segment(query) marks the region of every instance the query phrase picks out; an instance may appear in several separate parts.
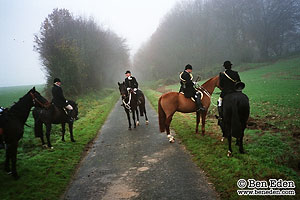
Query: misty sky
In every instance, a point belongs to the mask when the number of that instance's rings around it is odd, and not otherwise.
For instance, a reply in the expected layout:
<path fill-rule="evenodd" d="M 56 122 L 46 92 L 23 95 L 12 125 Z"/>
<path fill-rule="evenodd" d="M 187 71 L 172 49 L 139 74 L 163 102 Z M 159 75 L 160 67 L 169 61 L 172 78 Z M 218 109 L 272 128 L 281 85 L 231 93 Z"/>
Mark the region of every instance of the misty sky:
<path fill-rule="evenodd" d="M 74 16 L 93 17 L 98 24 L 104 27 L 112 30 L 122 37 L 127 38 L 127 43 L 133 55 L 141 44 L 147 40 L 156 29 L 164 15 L 175 5 L 178 0 L 83 0 L 0 0 L 0 70 L 0 87 L 18 85 L 24 85 L 44 83 L 45 79 L 39 59 L 38 53 L 33 51 L 33 42 L 34 34 L 38 33 L 41 24 L 47 15 L 51 13 L 54 8 L 67 8 Z"/>

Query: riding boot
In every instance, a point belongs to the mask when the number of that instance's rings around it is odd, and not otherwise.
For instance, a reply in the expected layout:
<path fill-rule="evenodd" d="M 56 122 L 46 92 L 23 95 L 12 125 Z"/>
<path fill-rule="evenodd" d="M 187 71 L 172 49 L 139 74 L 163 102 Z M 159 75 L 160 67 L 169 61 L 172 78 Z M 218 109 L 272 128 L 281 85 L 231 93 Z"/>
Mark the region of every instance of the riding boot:
<path fill-rule="evenodd" d="M 72 118 L 72 114 L 73 110 L 67 110 L 67 114 L 68 120 L 70 123 L 74 121 L 73 116 Z"/>
<path fill-rule="evenodd" d="M 202 95 L 198 94 L 196 96 L 196 111 L 199 112 L 205 111 L 205 109 L 202 104 L 201 100 L 201 96 Z"/>
<path fill-rule="evenodd" d="M 218 118 L 218 125 L 221 126 L 223 125 L 223 107 L 221 106 L 216 107 L 218 108 L 219 117 Z"/>

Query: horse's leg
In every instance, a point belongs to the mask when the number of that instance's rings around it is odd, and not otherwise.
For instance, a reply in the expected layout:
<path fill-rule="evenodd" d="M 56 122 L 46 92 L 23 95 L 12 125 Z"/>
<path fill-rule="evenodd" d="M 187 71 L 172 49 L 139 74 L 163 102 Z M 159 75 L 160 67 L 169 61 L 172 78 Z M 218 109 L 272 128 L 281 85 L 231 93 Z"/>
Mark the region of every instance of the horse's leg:
<path fill-rule="evenodd" d="M 125 109 L 125 111 L 127 115 L 129 126 L 129 128 L 127 129 L 131 130 L 131 123 L 129 110 Z"/>
<path fill-rule="evenodd" d="M 229 134 L 227 140 L 228 138 L 228 151 L 227 155 L 229 158 L 232 154 L 231 141 L 232 139 L 231 134 Z"/>
<path fill-rule="evenodd" d="M 170 144 L 171 143 L 175 142 L 175 140 L 173 136 L 171 135 L 170 134 L 170 126 L 174 112 L 173 114 L 168 117 L 167 116 L 166 123 L 166 128 L 167 136 L 169 140 Z"/>
<path fill-rule="evenodd" d="M 50 124 L 46 124 L 46 132 L 47 144 L 49 148 L 53 148 L 50 141 L 50 136 L 51 128 L 51 124 L 49 123 Z"/>
<path fill-rule="evenodd" d="M 65 142 L 64 136 L 65 134 L 65 123 L 60 124 L 62 125 L 62 141 Z"/>
<path fill-rule="evenodd" d="M 134 126 L 135 129 L 136 127 L 135 114 L 135 110 L 132 110 L 132 115 Z"/>
<path fill-rule="evenodd" d="M 139 126 L 139 113 L 138 108 L 136 108 L 136 112 L 137 118 L 136 125 Z"/>
<path fill-rule="evenodd" d="M 75 142 L 73 135 L 73 122 L 71 123 L 69 123 L 69 128 L 71 141 L 74 142 Z"/>
<path fill-rule="evenodd" d="M 199 112 L 196 112 L 196 134 L 200 133 L 199 132 L 198 130 L 200 121 L 200 116 L 201 116 Z"/>
<path fill-rule="evenodd" d="M 143 111 L 144 111 L 146 121 L 146 125 L 150 124 L 149 123 L 148 118 L 146 112 L 146 108 L 144 104 L 143 108 L 144 107 Z"/>
<path fill-rule="evenodd" d="M 11 147 L 11 151 L 12 167 L 12 174 L 15 179 L 19 179 L 19 177 L 17 173 L 16 166 L 17 156 L 17 152 L 18 142 L 14 142 Z"/>
<path fill-rule="evenodd" d="M 243 143 L 243 135 L 240 139 L 239 137 L 239 152 L 243 154 L 246 152 L 244 152 Z"/>
<path fill-rule="evenodd" d="M 11 144 L 7 144 L 5 145 L 6 151 L 6 155 L 5 166 L 5 170 L 6 172 L 10 172 L 10 166 L 11 152 Z"/>
<path fill-rule="evenodd" d="M 42 144 L 42 146 L 45 146 L 45 144 L 43 132 L 43 127 L 42 129 L 40 137 Z M 43 124 L 41 125 L 43 126 Z"/>
<path fill-rule="evenodd" d="M 202 128 L 202 134 L 204 137 L 205 131 L 205 125 L 207 110 L 205 113 L 204 111 L 201 115 L 201 119 L 202 125 L 201 130 Z"/>

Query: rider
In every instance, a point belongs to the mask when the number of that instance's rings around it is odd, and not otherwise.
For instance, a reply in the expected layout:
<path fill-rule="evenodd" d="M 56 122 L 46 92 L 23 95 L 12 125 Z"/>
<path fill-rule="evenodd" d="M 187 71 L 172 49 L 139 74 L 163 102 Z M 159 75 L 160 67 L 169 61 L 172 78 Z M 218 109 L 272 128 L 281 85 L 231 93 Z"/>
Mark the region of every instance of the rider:
<path fill-rule="evenodd" d="M 192 66 L 189 64 L 187 64 L 184 71 L 180 73 L 180 84 L 181 82 L 180 92 L 183 92 L 185 97 L 187 98 L 191 98 L 192 100 L 196 102 L 196 111 L 198 112 L 205 111 L 205 109 L 202 105 L 201 98 L 201 94 L 195 90 L 194 85 L 195 83 L 192 81 L 193 77 L 191 73 L 192 71 Z"/>
<path fill-rule="evenodd" d="M 219 119 L 220 121 L 218 122 L 221 122 L 223 117 L 223 110 L 222 101 L 223 99 L 226 95 L 237 91 L 236 88 L 236 83 L 241 83 L 240 77 L 238 73 L 238 72 L 231 70 L 232 63 L 229 61 L 225 61 L 223 65 L 223 66 L 225 69 L 225 71 L 220 73 L 219 78 L 220 81 L 219 84 L 222 90 L 220 96 L 218 100 L 218 105 Z"/>
<path fill-rule="evenodd" d="M 126 76 L 125 81 L 125 85 L 127 89 L 128 93 L 131 89 L 132 91 L 133 89 L 134 95 L 135 93 L 137 98 L 139 102 L 140 100 L 139 101 L 140 95 L 140 90 L 138 90 L 138 82 L 137 82 L 135 77 L 131 76 L 131 73 L 128 69 L 125 73 Z"/>
<path fill-rule="evenodd" d="M 73 111 L 73 108 L 68 102 L 65 98 L 63 94 L 63 91 L 61 87 L 61 80 L 59 78 L 55 78 L 54 81 L 54 83 L 52 89 L 52 97 L 53 95 L 52 103 L 58 107 L 64 109 L 64 107 L 67 111 L 67 114 L 70 121 L 72 121 L 72 117 L 70 116 L 72 111 Z"/>

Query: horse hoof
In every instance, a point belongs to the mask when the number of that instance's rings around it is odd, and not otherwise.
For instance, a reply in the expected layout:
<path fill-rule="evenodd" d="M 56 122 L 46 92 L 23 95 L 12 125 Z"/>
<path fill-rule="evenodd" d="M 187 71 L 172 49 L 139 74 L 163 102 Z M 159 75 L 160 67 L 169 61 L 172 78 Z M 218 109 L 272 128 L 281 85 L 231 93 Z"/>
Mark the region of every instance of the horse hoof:
<path fill-rule="evenodd" d="M 138 125 L 140 124 L 138 120 L 136 123 L 137 126 L 140 126 Z"/>
<path fill-rule="evenodd" d="M 245 151 L 243 150 L 238 151 L 242 154 L 245 154 Z"/>
<path fill-rule="evenodd" d="M 77 142 L 73 139 L 71 139 L 71 142 Z"/>
<path fill-rule="evenodd" d="M 129 126 L 128 130 L 132 130 Z"/>
<path fill-rule="evenodd" d="M 150 124 L 149 123 L 148 119 L 146 122 L 146 125 Z"/>
<path fill-rule="evenodd" d="M 49 147 L 45 144 L 41 146 L 44 148 L 46 148 Z"/>
<path fill-rule="evenodd" d="M 62 139 L 63 142 L 65 142 L 65 139 Z"/>
<path fill-rule="evenodd" d="M 7 171 L 7 175 L 11 175 L 13 173 L 11 171 Z"/>
<path fill-rule="evenodd" d="M 53 150 L 55 148 L 52 146 L 48 148 L 52 149 L 50 150 Z"/>
<path fill-rule="evenodd" d="M 221 140 L 222 143 L 224 141 L 224 137 L 222 137 Z"/>
<path fill-rule="evenodd" d="M 227 152 L 227 157 L 231 157 L 232 156 L 232 152 L 230 151 Z"/>

